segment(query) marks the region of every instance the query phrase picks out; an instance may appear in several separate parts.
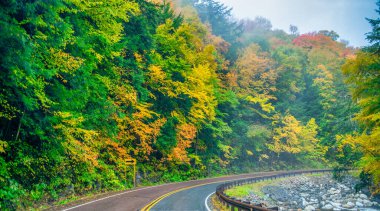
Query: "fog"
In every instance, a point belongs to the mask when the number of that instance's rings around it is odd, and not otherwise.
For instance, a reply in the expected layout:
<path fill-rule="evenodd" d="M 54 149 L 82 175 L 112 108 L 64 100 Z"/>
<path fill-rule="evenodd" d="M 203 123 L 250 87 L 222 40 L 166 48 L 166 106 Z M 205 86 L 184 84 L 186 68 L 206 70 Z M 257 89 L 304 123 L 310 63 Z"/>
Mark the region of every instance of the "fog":
<path fill-rule="evenodd" d="M 221 0 L 219 1 L 233 8 L 233 15 L 240 19 L 245 18 L 253 19 L 257 16 L 262 16 L 269 19 L 272 23 L 273 27 L 289 32 L 289 24 L 296 25 L 301 33 L 323 30 L 334 30 L 339 34 L 341 39 L 349 40 L 350 44 L 357 47 L 369 44 L 365 39 L 365 33 L 371 31 L 370 25 L 365 17 L 375 18 L 377 13 L 374 11 L 376 7 L 376 0 L 288 0 Z"/>

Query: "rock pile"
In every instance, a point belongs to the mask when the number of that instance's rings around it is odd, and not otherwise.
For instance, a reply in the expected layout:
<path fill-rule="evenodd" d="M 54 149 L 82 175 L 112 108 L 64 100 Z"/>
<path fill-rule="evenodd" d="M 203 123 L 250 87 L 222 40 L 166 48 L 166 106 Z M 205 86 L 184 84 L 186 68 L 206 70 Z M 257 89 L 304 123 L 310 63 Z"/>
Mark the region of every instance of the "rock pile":
<path fill-rule="evenodd" d="M 264 186 L 261 191 L 265 194 L 265 197 L 259 197 L 253 193 L 252 193 L 244 199 L 256 204 L 263 204 L 269 207 L 277 206 L 282 210 L 297 210 L 301 209 L 306 211 L 319 210 L 379 210 L 379 204 L 361 192 L 356 193 L 354 187 L 358 182 L 358 180 L 350 176 L 345 177 L 340 183 L 332 179 L 332 175 L 327 174 L 320 176 L 298 176 L 288 178 L 279 182 L 274 185 Z"/>

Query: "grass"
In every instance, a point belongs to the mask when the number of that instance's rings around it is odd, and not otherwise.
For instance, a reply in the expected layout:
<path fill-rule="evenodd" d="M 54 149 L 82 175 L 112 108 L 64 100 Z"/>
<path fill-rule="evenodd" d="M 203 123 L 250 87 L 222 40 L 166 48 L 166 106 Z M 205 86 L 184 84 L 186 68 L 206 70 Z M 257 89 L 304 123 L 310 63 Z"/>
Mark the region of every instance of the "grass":
<path fill-rule="evenodd" d="M 282 181 L 286 180 L 293 177 L 284 177 L 286 178 L 282 178 L 274 180 L 267 180 L 254 183 L 240 186 L 234 187 L 225 191 L 225 193 L 229 196 L 237 198 L 242 198 L 247 196 L 251 193 L 253 193 L 258 196 L 262 198 L 266 195 L 261 190 L 264 186 L 273 185 L 277 185 Z M 324 175 L 324 173 L 317 173 L 313 174 L 309 174 L 308 176 L 317 177 Z"/>
<path fill-rule="evenodd" d="M 64 205 L 77 200 L 81 198 L 78 196 L 72 196 L 74 197 L 66 198 L 63 200 L 57 202 L 56 205 Z M 93 196 L 91 195 L 87 197 Z"/>
<path fill-rule="evenodd" d="M 211 198 L 211 202 L 213 206 L 213 210 L 225 211 L 230 210 L 228 207 L 222 204 L 216 195 L 217 194 L 213 194 Z"/>
<path fill-rule="evenodd" d="M 287 178 L 280 178 L 282 179 L 272 180 L 267 180 L 254 183 L 246 185 L 239 186 L 226 190 L 225 193 L 229 196 L 233 197 L 240 198 L 247 196 L 252 192 L 256 195 L 260 197 L 263 197 L 265 194 L 261 191 L 262 187 L 270 185 L 274 185 Z"/>

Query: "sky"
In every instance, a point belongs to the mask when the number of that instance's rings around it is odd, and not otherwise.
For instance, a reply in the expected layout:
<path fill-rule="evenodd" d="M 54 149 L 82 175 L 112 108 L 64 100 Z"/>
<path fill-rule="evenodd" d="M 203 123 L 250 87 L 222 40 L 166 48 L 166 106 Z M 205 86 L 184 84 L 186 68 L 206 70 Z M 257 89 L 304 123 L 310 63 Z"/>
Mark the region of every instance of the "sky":
<path fill-rule="evenodd" d="M 368 45 L 369 44 L 365 37 L 365 33 L 369 32 L 373 29 L 365 18 L 377 18 L 376 7 L 376 0 L 218 0 L 226 5 L 233 8 L 233 16 L 240 19 L 247 18 L 253 19 L 257 16 L 261 16 L 270 20 L 274 29 L 281 29 L 289 33 L 289 24 L 297 26 L 300 33 L 304 33 L 322 30 L 333 30 L 339 34 L 341 39 L 348 40 L 351 46 L 359 47 Z"/>

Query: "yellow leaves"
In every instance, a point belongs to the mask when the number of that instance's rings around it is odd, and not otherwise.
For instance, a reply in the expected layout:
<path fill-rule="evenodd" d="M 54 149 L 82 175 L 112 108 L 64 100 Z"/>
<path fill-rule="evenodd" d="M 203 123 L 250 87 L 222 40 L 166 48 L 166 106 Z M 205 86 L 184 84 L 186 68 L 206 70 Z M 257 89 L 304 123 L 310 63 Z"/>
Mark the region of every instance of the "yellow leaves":
<path fill-rule="evenodd" d="M 226 80 L 228 86 L 232 88 L 238 87 L 238 74 L 234 71 L 230 71 L 230 72 L 226 74 L 225 80 Z"/>
<path fill-rule="evenodd" d="M 136 111 L 137 112 L 133 113 L 133 118 L 138 119 L 149 119 L 153 117 L 154 116 L 158 115 L 158 114 L 154 112 L 149 109 L 152 105 L 147 103 L 140 103 L 135 106 Z"/>
<path fill-rule="evenodd" d="M 62 135 L 61 139 L 65 141 L 62 144 L 68 154 L 75 160 L 79 162 L 90 162 L 94 166 L 98 166 L 98 155 L 96 150 L 99 146 L 97 139 L 99 134 L 95 131 L 81 128 L 81 124 L 85 119 L 81 116 L 76 117 L 69 112 L 55 112 L 54 115 L 56 117 L 60 120 L 60 123 L 54 126 L 54 129 L 59 130 Z"/>
<path fill-rule="evenodd" d="M 134 55 L 135 59 L 137 63 L 142 63 L 143 61 L 143 57 L 139 54 L 135 52 Z"/>
<path fill-rule="evenodd" d="M 360 136 L 357 137 L 358 141 L 361 145 L 362 151 L 364 154 L 359 163 L 359 164 L 363 169 L 365 172 L 369 173 L 373 176 L 374 186 L 372 187 L 374 193 L 380 193 L 380 159 L 379 161 L 380 153 L 380 127 L 375 127 L 375 128 L 368 133 L 369 134 L 364 133 Z"/>
<path fill-rule="evenodd" d="M 380 107 L 379 76 L 380 78 L 379 69 L 380 59 L 379 55 L 367 52 L 363 52 L 359 51 L 355 56 L 349 57 L 342 68 L 343 72 L 346 76 L 346 83 L 350 84 L 352 89 L 353 97 L 359 105 L 362 108 L 355 118 L 365 125 L 365 129 L 362 134 L 353 136 L 347 136 L 343 138 L 340 144 L 344 146 L 345 145 L 356 146 L 363 154 L 363 155 L 358 165 L 366 172 L 371 174 L 374 182 L 373 191 L 375 193 L 380 193 L 380 143 Z"/>
<path fill-rule="evenodd" d="M 246 48 L 241 54 L 236 63 L 237 72 L 236 76 L 232 75 L 228 75 L 231 81 L 230 83 L 233 85 L 237 83 L 239 87 L 238 91 L 240 95 L 248 101 L 255 104 L 259 104 L 263 111 L 267 113 L 274 111 L 274 107 L 272 105 L 269 101 L 272 100 L 276 100 L 276 98 L 273 94 L 276 90 L 276 86 L 277 74 L 272 68 L 273 63 L 269 56 L 266 53 L 260 52 L 260 46 L 253 44 Z"/>
<path fill-rule="evenodd" d="M 380 186 L 379 188 L 380 181 L 380 170 L 379 172 L 380 164 L 379 156 L 380 154 L 380 127 L 376 127 L 370 131 L 366 131 L 361 134 L 348 135 L 342 136 L 336 136 L 338 147 L 338 157 L 345 156 L 343 151 L 346 146 L 348 146 L 353 150 L 358 152 L 359 151 L 363 153 L 363 155 L 358 163 L 360 167 L 362 167 L 364 171 L 372 175 L 374 183 L 373 189 L 373 193 L 380 193 Z"/>
<path fill-rule="evenodd" d="M 230 43 L 229 43 L 222 38 L 223 37 L 212 35 L 214 34 L 209 34 L 209 38 L 211 42 L 215 47 L 218 51 L 219 52 L 223 54 L 228 52 L 230 45 Z"/>
<path fill-rule="evenodd" d="M 184 94 L 190 97 L 194 101 L 190 111 L 190 118 L 192 123 L 197 124 L 204 121 L 208 120 L 212 121 L 215 117 L 215 108 L 217 104 L 216 100 L 214 96 L 214 86 L 212 80 L 216 77 L 214 70 L 210 69 L 207 65 L 200 65 L 191 69 L 191 72 L 189 72 L 185 75 L 185 82 L 173 81 L 166 77 L 166 73 L 159 66 L 155 65 L 151 65 L 148 70 L 149 70 L 149 74 L 151 86 L 157 90 L 170 97 L 177 98 L 180 94 Z"/>
<path fill-rule="evenodd" d="M 152 104 L 146 103 L 142 103 L 138 102 L 136 93 L 131 87 L 125 86 L 117 86 L 115 93 L 118 100 L 114 103 L 119 106 L 119 112 L 123 113 L 123 115 L 114 115 L 114 118 L 117 123 L 117 126 L 119 130 L 117 138 L 123 143 L 132 142 L 136 146 L 133 150 L 134 155 L 141 155 L 144 159 L 148 159 L 148 155 L 150 155 L 153 151 L 152 146 L 156 139 L 160 133 L 161 127 L 165 124 L 166 120 L 165 118 L 156 118 L 160 116 L 149 108 L 153 105 Z M 126 111 L 121 108 L 124 106 L 131 106 L 134 110 L 132 114 L 128 115 L 130 111 Z"/>
<path fill-rule="evenodd" d="M 328 149 L 328 147 L 324 146 L 319 143 L 320 139 L 317 139 L 318 132 L 318 128 L 319 128 L 314 118 L 311 118 L 305 126 L 303 126 L 301 136 L 301 140 L 302 140 L 301 144 L 302 150 L 306 153 L 309 158 L 316 160 L 325 161 L 324 156 Z"/>
<path fill-rule="evenodd" d="M 301 125 L 301 124 L 296 118 L 289 114 L 281 119 L 281 126 L 274 129 L 273 144 L 268 144 L 269 149 L 277 153 L 284 152 L 295 154 L 301 153 L 305 154 L 309 154 L 312 158 L 314 154 L 322 155 L 323 152 L 318 151 L 317 147 L 319 140 L 316 138 L 317 134 L 318 126 L 313 118 L 309 120 L 306 126 Z"/>
<path fill-rule="evenodd" d="M 179 82 L 175 82 L 167 78 L 166 74 L 162 69 L 161 67 L 155 65 L 151 65 L 148 69 L 149 70 L 148 75 L 150 79 L 149 82 L 152 87 L 164 94 L 170 97 L 176 97 L 179 95 L 181 86 L 184 86 Z"/>
<path fill-rule="evenodd" d="M 72 74 L 77 70 L 78 70 L 83 63 L 84 60 L 82 58 L 76 57 L 73 56 L 68 53 L 64 52 L 60 49 L 59 50 L 52 48 L 49 49 L 49 55 L 48 53 L 49 58 L 46 58 L 47 66 L 47 68 L 52 69 L 58 69 L 57 74 L 62 73 L 67 73 Z"/>
<path fill-rule="evenodd" d="M 262 110 L 268 113 L 269 113 L 275 110 L 274 106 L 270 103 L 267 101 L 270 99 L 266 98 L 259 98 L 262 96 L 257 97 L 247 96 L 246 99 L 248 101 L 255 104 L 259 104 L 261 106 Z M 264 95 L 263 97 L 265 97 Z"/>
<path fill-rule="evenodd" d="M 4 118 L 8 120 L 10 120 L 16 117 L 16 114 L 20 112 L 16 107 L 11 106 L 7 100 L 6 100 L 4 95 L 2 94 L 0 94 L 0 108 L 1 106 L 0 114 L 0 118 Z"/>
<path fill-rule="evenodd" d="M 313 86 L 314 86 L 318 87 L 319 91 L 319 95 L 323 98 L 322 99 L 320 103 L 323 107 L 326 110 L 330 109 L 336 100 L 335 97 L 336 93 L 333 80 L 334 80 L 334 78 L 331 72 L 323 65 L 319 64 L 318 66 L 317 64 L 316 72 L 312 73 L 317 77 L 313 80 Z"/>
<path fill-rule="evenodd" d="M 8 143 L 5 141 L 0 140 L 0 153 L 5 153 L 5 149 L 8 147 Z"/>
<path fill-rule="evenodd" d="M 165 118 L 158 119 L 150 123 L 152 116 L 154 112 L 149 111 L 146 107 L 140 105 L 140 110 L 132 114 L 133 118 L 125 117 L 118 120 L 118 126 L 120 131 L 118 136 L 121 141 L 131 141 L 135 143 L 137 147 L 133 150 L 135 155 L 140 155 L 145 159 L 149 159 L 148 157 L 153 151 L 152 145 L 156 140 L 160 133 L 161 127 L 165 124 L 166 120 Z"/>
<path fill-rule="evenodd" d="M 84 12 L 90 18 L 94 21 L 97 27 L 97 32 L 102 35 L 106 38 L 112 43 L 116 43 L 120 40 L 123 27 L 121 20 L 127 22 L 130 14 L 137 14 L 139 11 L 138 5 L 134 2 L 121 0 L 91 0 L 87 1 L 77 0 L 65 0 L 66 2 L 74 4 L 78 9 L 71 12 Z"/>
<path fill-rule="evenodd" d="M 195 138 L 197 133 L 197 130 L 195 126 L 190 124 L 183 124 L 178 126 L 177 127 L 178 131 L 179 130 L 178 134 L 178 138 L 180 139 L 191 140 Z"/>
<path fill-rule="evenodd" d="M 227 145 L 225 145 L 220 143 L 219 142 L 218 147 L 223 153 L 224 158 L 226 158 L 225 164 L 229 164 L 227 163 L 232 160 L 237 158 L 233 153 L 233 148 L 231 146 Z"/>
<path fill-rule="evenodd" d="M 169 161 L 173 161 L 187 163 L 189 162 L 189 158 L 186 149 L 190 147 L 193 139 L 196 137 L 197 131 L 196 127 L 194 125 L 185 123 L 177 126 L 177 135 L 176 140 L 177 138 L 177 146 L 173 148 L 172 152 L 168 155 L 168 159 Z"/>
<path fill-rule="evenodd" d="M 61 112 L 54 112 L 54 116 L 60 117 L 63 123 L 65 123 L 70 126 L 77 126 L 78 124 L 83 122 L 84 118 L 81 116 L 74 118 L 72 114 L 69 112 L 63 112 L 59 111 Z"/>
<path fill-rule="evenodd" d="M 203 166 L 202 158 L 201 156 L 193 154 L 191 154 L 187 156 L 189 157 L 189 158 L 193 160 L 196 166 L 196 168 L 200 169 L 201 170 L 206 170 L 207 167 L 204 164 Z"/>
<path fill-rule="evenodd" d="M 212 121 L 215 117 L 215 108 L 217 104 L 214 94 L 213 85 L 211 80 L 214 78 L 214 73 L 209 67 L 204 65 L 200 65 L 192 69 L 191 74 L 188 74 L 187 77 L 188 86 L 184 88 L 184 93 L 188 94 L 191 98 L 196 99 L 190 111 L 190 118 L 192 122 L 196 124 L 202 122 L 207 121 Z"/>
<path fill-rule="evenodd" d="M 246 150 L 247 155 L 251 156 L 255 155 L 254 154 L 252 151 L 248 150 Z"/>
<path fill-rule="evenodd" d="M 152 82 L 157 83 L 165 83 L 166 81 L 166 74 L 162 69 L 161 67 L 155 65 L 151 65 L 148 69 L 150 71 L 149 74 L 150 77 Z"/>
<path fill-rule="evenodd" d="M 269 159 L 270 157 L 266 154 L 261 154 L 259 158 L 259 161 L 261 161 L 265 159 Z"/>
<path fill-rule="evenodd" d="M 341 158 L 345 156 L 344 152 L 344 148 L 345 148 L 348 146 L 351 148 L 349 149 L 358 150 L 360 146 L 360 142 L 355 135 L 351 135 L 349 134 L 347 135 L 336 135 L 335 139 L 336 139 L 337 152 L 337 156 L 339 159 L 339 157 Z"/>
<path fill-rule="evenodd" d="M 163 0 L 149 0 L 147 1 L 151 2 L 155 4 L 159 4 L 163 3 Z"/>
<path fill-rule="evenodd" d="M 343 72 L 347 77 L 346 82 L 351 84 L 352 92 L 354 100 L 356 100 L 361 109 L 360 113 L 358 114 L 356 118 L 366 124 L 366 126 L 370 128 L 374 126 L 379 126 L 380 124 L 379 117 L 380 113 L 380 109 L 379 104 L 380 104 L 379 95 L 380 97 L 378 78 L 380 77 L 379 72 L 380 56 L 370 53 L 360 52 L 356 56 L 356 58 L 348 59 L 346 63 L 342 68 Z"/>
<path fill-rule="evenodd" d="M 115 99 L 115 104 L 119 106 L 124 106 L 135 105 L 137 102 L 137 94 L 135 90 L 132 87 L 123 85 L 115 85 L 114 89 L 112 90 L 115 96 L 116 100 Z"/>
<path fill-rule="evenodd" d="M 189 74 L 187 78 L 190 83 L 194 86 L 194 85 L 198 85 L 204 87 L 206 87 L 210 82 L 211 77 L 212 79 L 213 74 L 207 65 L 200 65 L 194 68 L 193 67 L 191 74 Z"/>

